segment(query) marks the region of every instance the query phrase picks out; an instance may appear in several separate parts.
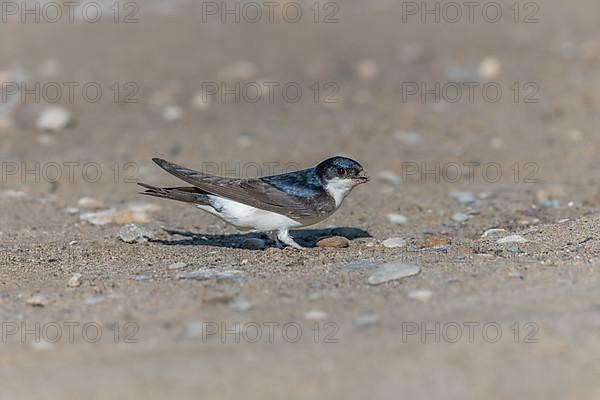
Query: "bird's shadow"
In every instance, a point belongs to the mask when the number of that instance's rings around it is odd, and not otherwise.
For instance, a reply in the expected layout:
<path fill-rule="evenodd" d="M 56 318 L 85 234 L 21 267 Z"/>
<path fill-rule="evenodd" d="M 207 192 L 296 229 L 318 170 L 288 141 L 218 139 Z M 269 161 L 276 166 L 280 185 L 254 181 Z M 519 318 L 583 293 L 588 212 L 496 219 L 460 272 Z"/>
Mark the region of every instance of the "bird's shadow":
<path fill-rule="evenodd" d="M 257 232 L 223 235 L 216 235 L 166 229 L 162 228 L 171 236 L 179 236 L 184 238 L 178 239 L 153 239 L 152 242 L 165 245 L 180 246 L 210 246 L 232 248 L 244 248 L 242 245 L 245 240 L 252 238 L 258 238 L 265 241 L 267 247 L 275 247 L 278 245 L 271 240 L 266 233 Z M 349 227 L 337 227 L 326 229 L 311 229 L 290 231 L 290 234 L 297 243 L 305 247 L 311 248 L 316 247 L 316 243 L 320 240 L 326 237 L 337 236 L 342 236 L 349 240 L 360 238 L 372 237 L 367 231 L 361 229 Z"/>

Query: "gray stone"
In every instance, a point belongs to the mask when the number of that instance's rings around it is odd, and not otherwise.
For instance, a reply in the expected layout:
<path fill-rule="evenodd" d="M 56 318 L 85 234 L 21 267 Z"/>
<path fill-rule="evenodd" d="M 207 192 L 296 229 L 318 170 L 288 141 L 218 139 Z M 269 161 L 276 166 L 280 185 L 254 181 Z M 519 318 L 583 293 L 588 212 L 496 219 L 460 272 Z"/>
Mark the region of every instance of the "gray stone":
<path fill-rule="evenodd" d="M 36 126 L 38 130 L 50 132 L 59 132 L 63 130 L 67 127 L 72 123 L 72 117 L 69 111 L 59 106 L 52 106 L 43 110 L 39 116 L 36 122 Z"/>
<path fill-rule="evenodd" d="M 199 280 L 221 280 L 242 281 L 248 279 L 248 277 L 243 271 L 235 270 L 236 269 L 223 270 L 211 269 L 207 268 L 203 268 L 195 271 L 179 273 L 176 277 L 180 279 Z"/>
<path fill-rule="evenodd" d="M 400 225 L 405 224 L 408 222 L 408 218 L 406 216 L 399 214 L 393 213 L 389 213 L 391 214 L 387 214 L 387 218 L 391 223 Z"/>
<path fill-rule="evenodd" d="M 187 267 L 187 264 L 183 262 L 176 262 L 170 265 L 169 265 L 168 269 L 171 270 L 181 269 Z"/>
<path fill-rule="evenodd" d="M 417 144 L 421 142 L 422 138 L 418 133 L 410 132 L 402 130 L 397 130 L 394 134 L 394 138 L 406 144 Z"/>
<path fill-rule="evenodd" d="M 512 235 L 497 240 L 498 245 L 499 244 L 518 243 L 524 243 L 529 241 L 523 237 L 519 235 Z"/>
<path fill-rule="evenodd" d="M 451 218 L 453 221 L 458 222 L 463 222 L 469 219 L 469 215 L 468 215 L 464 213 L 454 213 Z"/>
<path fill-rule="evenodd" d="M 382 243 L 383 246 L 387 248 L 400 248 L 406 246 L 406 242 L 404 239 L 397 237 L 390 237 L 392 238 L 385 239 Z"/>
<path fill-rule="evenodd" d="M 479 203 L 479 200 L 475 194 L 471 192 L 461 191 L 455 190 L 450 192 L 450 196 L 460 203 L 466 205 L 474 205 Z"/>
<path fill-rule="evenodd" d="M 377 177 L 382 181 L 390 185 L 394 186 L 398 185 L 402 183 L 402 178 L 397 174 L 393 172 L 389 171 L 381 171 L 377 173 Z"/>
<path fill-rule="evenodd" d="M 246 312 L 250 310 L 255 306 L 252 302 L 241 299 L 239 299 L 229 304 L 229 308 L 237 312 L 242 313 Z"/>
<path fill-rule="evenodd" d="M 353 325 L 357 328 L 364 328 L 375 325 L 379 323 L 381 319 L 380 318 L 377 314 L 366 314 L 361 316 L 360 316 L 353 321 Z"/>
<path fill-rule="evenodd" d="M 134 243 L 145 242 L 149 239 L 153 238 L 153 233 L 145 229 L 134 224 L 129 224 L 122 227 L 119 232 L 118 237 L 123 241 L 127 243 Z"/>
<path fill-rule="evenodd" d="M 378 285 L 383 283 L 408 277 L 418 274 L 421 270 L 419 266 L 412 264 L 398 262 L 392 262 L 381 265 L 368 279 L 368 283 L 371 285 Z"/>
<path fill-rule="evenodd" d="M 248 238 L 243 241 L 241 245 L 242 249 L 255 250 L 263 250 L 266 248 L 266 244 L 264 240 L 257 238 Z"/>
<path fill-rule="evenodd" d="M 94 305 L 99 304 L 105 301 L 105 297 L 100 295 L 93 295 L 88 297 L 84 300 L 84 304 L 89 305 Z"/>

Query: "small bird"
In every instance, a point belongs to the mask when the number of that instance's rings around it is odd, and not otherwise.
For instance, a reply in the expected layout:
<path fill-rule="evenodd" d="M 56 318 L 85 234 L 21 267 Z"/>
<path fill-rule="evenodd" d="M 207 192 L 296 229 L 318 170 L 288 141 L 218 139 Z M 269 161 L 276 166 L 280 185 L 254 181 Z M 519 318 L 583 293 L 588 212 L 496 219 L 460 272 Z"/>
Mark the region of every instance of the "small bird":
<path fill-rule="evenodd" d="M 279 245 L 279 242 L 298 249 L 304 249 L 289 236 L 289 229 L 312 225 L 324 220 L 334 213 L 341 205 L 346 196 L 358 185 L 369 181 L 368 177 L 361 174 L 363 167 L 357 162 L 349 158 L 337 156 L 323 161 L 313 168 L 260 178 L 240 179 L 215 176 L 185 168 L 160 158 L 153 158 L 154 162 L 169 173 L 194 186 L 161 188 L 142 183 L 137 183 L 146 189 L 141 194 L 191 203 L 241 230 L 256 230 L 269 232 L 272 239 Z"/>

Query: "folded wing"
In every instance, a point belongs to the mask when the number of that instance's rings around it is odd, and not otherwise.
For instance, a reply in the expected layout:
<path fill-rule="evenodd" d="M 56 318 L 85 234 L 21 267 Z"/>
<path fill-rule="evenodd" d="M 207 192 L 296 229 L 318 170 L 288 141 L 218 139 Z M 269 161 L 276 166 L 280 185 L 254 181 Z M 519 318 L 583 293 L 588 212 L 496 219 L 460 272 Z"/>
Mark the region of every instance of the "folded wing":
<path fill-rule="evenodd" d="M 163 159 L 153 158 L 154 162 L 166 171 L 182 180 L 211 194 L 230 199 L 243 204 L 284 215 L 296 220 L 303 220 L 313 217 L 325 211 L 316 209 L 312 200 L 289 194 L 260 179 L 239 179 L 222 177 L 206 174 L 177 165 Z"/>

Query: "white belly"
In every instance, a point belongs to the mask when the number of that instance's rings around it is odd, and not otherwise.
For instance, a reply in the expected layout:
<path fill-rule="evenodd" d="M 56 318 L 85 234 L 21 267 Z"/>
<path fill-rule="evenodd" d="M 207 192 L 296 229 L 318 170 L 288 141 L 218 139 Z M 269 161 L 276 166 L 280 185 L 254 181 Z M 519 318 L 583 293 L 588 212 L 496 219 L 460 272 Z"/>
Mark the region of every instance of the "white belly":
<path fill-rule="evenodd" d="M 235 201 L 216 196 L 208 195 L 209 199 L 212 206 L 204 205 L 198 205 L 197 207 L 210 213 L 239 228 L 252 229 L 267 231 L 293 228 L 302 226 L 302 224 L 290 218 L 280 214 L 255 208 Z"/>

